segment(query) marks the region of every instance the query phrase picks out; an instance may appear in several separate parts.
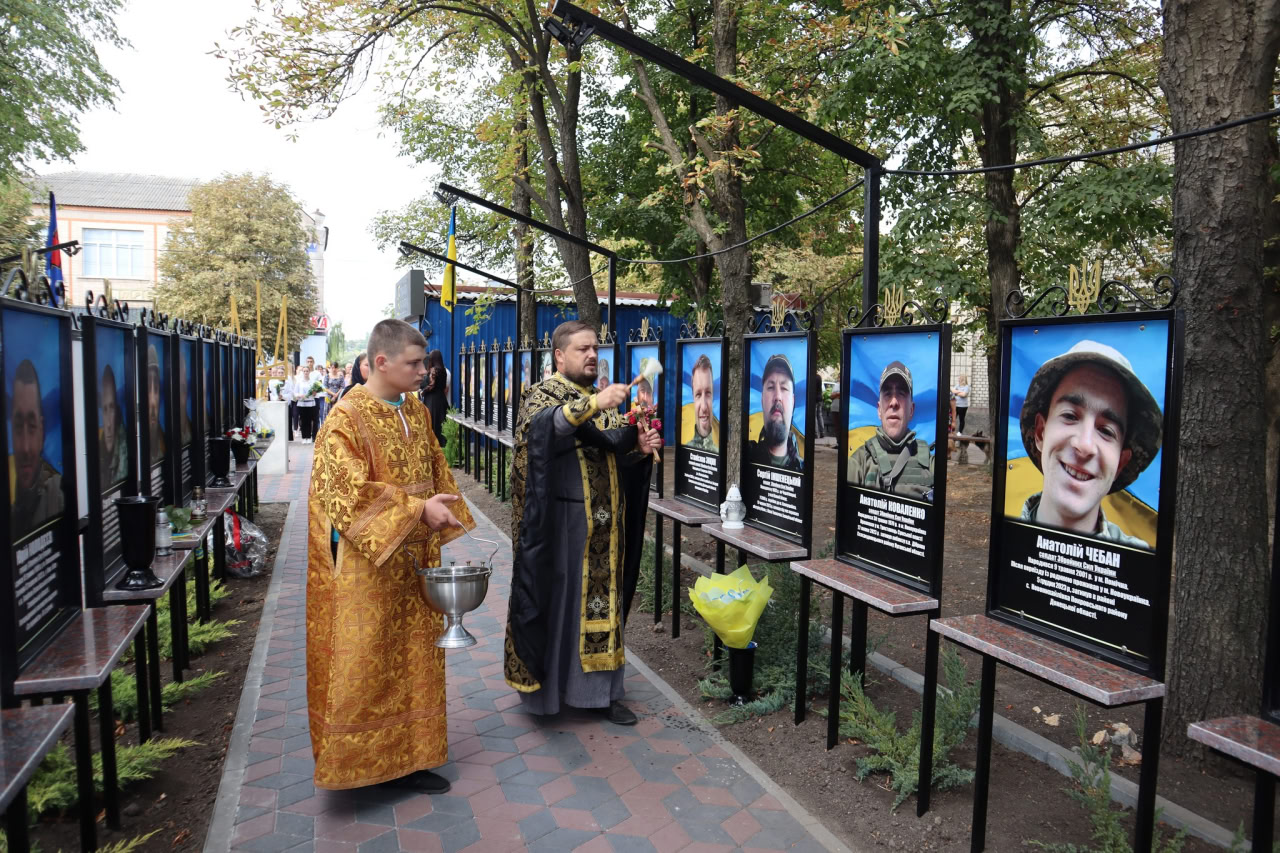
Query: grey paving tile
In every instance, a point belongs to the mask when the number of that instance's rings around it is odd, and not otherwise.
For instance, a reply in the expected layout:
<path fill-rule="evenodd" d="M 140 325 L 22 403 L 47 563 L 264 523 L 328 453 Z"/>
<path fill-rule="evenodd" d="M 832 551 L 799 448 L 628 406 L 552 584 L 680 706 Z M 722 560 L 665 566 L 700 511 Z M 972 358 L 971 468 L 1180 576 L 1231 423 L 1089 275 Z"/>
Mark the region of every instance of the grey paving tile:
<path fill-rule="evenodd" d="M 480 740 L 485 749 L 489 751 L 500 752 L 518 753 L 519 749 L 511 738 L 495 737 L 483 735 Z"/>
<path fill-rule="evenodd" d="M 607 801 L 591 810 L 592 817 L 602 829 L 608 830 L 629 818 L 631 814 L 624 802 L 620 798 Z"/>
<path fill-rule="evenodd" d="M 235 817 L 234 822 L 237 825 L 251 819 L 259 816 L 268 812 L 268 809 L 262 807 L 242 805 L 238 805 Z"/>
<path fill-rule="evenodd" d="M 250 766 L 264 760 L 281 757 L 279 753 L 269 753 L 252 751 L 247 753 L 246 762 L 246 766 Z"/>
<path fill-rule="evenodd" d="M 253 736 L 265 738 L 285 740 L 301 735 L 310 735 L 307 728 L 291 726 L 280 726 Z"/>
<path fill-rule="evenodd" d="M 257 786 L 282 790 L 302 782 L 306 782 L 310 780 L 308 776 L 296 773 L 286 773 L 282 772 L 255 780 L 254 785 Z"/>
<path fill-rule="evenodd" d="M 605 803 L 616 799 L 617 795 L 609 785 L 597 777 L 588 777 L 570 776 L 577 789 L 576 793 L 556 803 L 556 807 L 578 809 L 590 811 Z"/>
<path fill-rule="evenodd" d="M 314 838 L 314 817 L 286 812 L 277 812 L 275 826 L 275 832 L 306 838 Z"/>
<path fill-rule="evenodd" d="M 301 774 L 313 777 L 315 769 L 314 760 L 309 758 L 305 759 L 291 756 L 286 754 L 282 761 L 281 768 L 282 772 Z"/>
<path fill-rule="evenodd" d="M 562 853 L 569 851 L 591 840 L 602 833 L 597 832 L 562 828 L 558 828 L 553 831 L 530 843 L 526 848 L 531 853 Z"/>
<path fill-rule="evenodd" d="M 357 853 L 399 853 L 400 847 L 397 832 L 393 829 L 357 845 Z"/>
<path fill-rule="evenodd" d="M 277 808 L 283 808 L 314 796 L 315 790 L 312 778 L 308 777 L 303 781 L 280 789 L 277 798 Z"/>
<path fill-rule="evenodd" d="M 306 747 L 310 746 L 311 742 L 309 733 L 304 733 L 286 739 L 283 744 L 283 753 L 293 752 Z"/>
<path fill-rule="evenodd" d="M 408 824 L 406 828 L 439 834 L 452 827 L 464 822 L 475 823 L 470 816 L 443 812 L 433 812 Z"/>
<path fill-rule="evenodd" d="M 440 833 L 439 837 L 444 853 L 454 853 L 480 841 L 481 837 L 479 829 L 474 820 L 470 820 L 464 823 L 460 823 Z"/>
<path fill-rule="evenodd" d="M 689 836 L 692 841 L 704 843 L 736 845 L 736 843 L 729 834 L 716 823 L 696 816 L 691 819 L 677 821 Z"/>
<path fill-rule="evenodd" d="M 454 814 L 472 818 L 474 813 L 469 800 L 464 796 L 446 794 L 432 797 L 431 801 L 433 808 L 433 812 Z"/>
<path fill-rule="evenodd" d="M 258 709 L 255 716 L 255 722 L 278 716 L 283 712 L 272 710 Z"/>
<path fill-rule="evenodd" d="M 764 795 L 765 790 L 754 778 L 744 775 L 743 777 L 730 785 L 730 791 L 740 804 L 745 806 L 754 802 Z"/>
<path fill-rule="evenodd" d="M 652 843 L 646 838 L 634 836 L 620 835 L 609 833 L 605 837 L 616 853 L 657 853 L 656 849 Z"/>
<path fill-rule="evenodd" d="M 548 771 L 539 771 L 527 770 L 511 777 L 503 781 L 510 784 L 517 785 L 525 785 L 533 787 L 539 787 L 558 778 L 565 774 Z"/>
<path fill-rule="evenodd" d="M 545 805 L 545 799 L 537 788 L 527 786 L 504 783 L 500 785 L 505 798 L 510 802 L 523 804 L 540 805 Z"/>
<path fill-rule="evenodd" d="M 282 853 L 308 840 L 300 837 L 275 833 L 270 833 L 238 844 L 235 849 L 250 851 L 254 853 Z"/>
<path fill-rule="evenodd" d="M 396 824 L 393 805 L 377 802 L 363 802 L 356 805 L 355 810 L 355 818 L 357 822 L 388 826 L 392 826 Z"/>
<path fill-rule="evenodd" d="M 503 782 L 520 773 L 527 771 L 527 767 L 523 759 L 519 757 L 513 757 L 513 758 L 505 760 L 494 765 L 494 771 L 499 782 Z"/>
<path fill-rule="evenodd" d="M 524 840 L 529 844 L 559 828 L 549 810 L 540 810 L 517 822 Z"/>

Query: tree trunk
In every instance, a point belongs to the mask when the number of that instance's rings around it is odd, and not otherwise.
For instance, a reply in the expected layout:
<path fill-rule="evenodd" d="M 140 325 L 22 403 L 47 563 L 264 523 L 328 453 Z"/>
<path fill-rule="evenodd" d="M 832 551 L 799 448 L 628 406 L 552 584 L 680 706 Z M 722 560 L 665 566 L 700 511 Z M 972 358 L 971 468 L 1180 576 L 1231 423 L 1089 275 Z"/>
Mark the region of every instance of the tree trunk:
<path fill-rule="evenodd" d="M 1186 324 L 1174 596 L 1175 629 L 1172 633 L 1165 743 L 1179 753 L 1192 750 L 1184 736 L 1188 723 L 1217 716 L 1259 710 L 1269 568 L 1266 475 L 1259 464 L 1266 442 L 1264 367 L 1269 353 L 1263 319 L 1263 223 L 1270 200 L 1267 173 L 1269 124 L 1255 123 L 1224 132 L 1180 141 L 1175 146 L 1173 273 L 1179 279 Z M 1168 101 L 1175 133 L 1269 110 L 1280 35 L 1280 3 L 1273 0 L 1164 0 L 1164 51 L 1159 79 Z"/>
<path fill-rule="evenodd" d="M 747 363 L 743 347 L 742 334 L 752 314 L 749 296 L 753 262 L 746 246 L 717 255 L 715 259 L 720 275 L 724 307 L 725 334 L 729 337 L 729 364 L 738 368 L 726 371 L 728 378 L 728 400 L 727 413 L 729 431 L 726 459 L 727 471 L 739 472 L 743 429 L 746 419 L 743 403 L 743 366 Z M 734 162 L 733 168 L 716 171 L 712 201 L 722 221 L 723 233 L 720 241 L 706 240 L 715 248 L 742 243 L 747 239 L 746 210 L 738 164 Z M 736 0 L 712 0 L 714 67 L 716 74 L 728 80 L 737 77 L 738 5 Z M 720 152 L 730 152 L 738 143 L 737 122 L 719 143 Z M 717 115 L 724 115 L 733 109 L 732 104 L 718 95 L 715 105 Z"/>
<path fill-rule="evenodd" d="M 989 432 L 992 436 L 999 415 L 996 411 L 1000 382 L 1000 345 L 997 322 L 1005 315 L 1006 297 L 1020 287 L 1020 269 L 1016 256 L 1021 237 L 1020 210 L 1013 183 L 1013 170 L 984 174 L 984 189 L 988 208 L 985 230 L 990 288 L 990 306 L 986 317 Z M 1018 149 L 1016 119 L 1022 105 L 1023 91 L 1012 91 L 1007 81 L 1011 79 L 1026 79 L 1021 55 L 1003 34 L 1011 30 L 1012 0 L 1004 0 L 1000 13 L 1004 20 L 999 26 L 976 27 L 972 30 L 978 50 L 988 64 L 995 83 L 995 97 L 984 105 L 980 119 L 982 136 L 975 140 L 984 167 L 1016 163 Z"/>
<path fill-rule="evenodd" d="M 517 304 L 522 338 L 535 343 L 538 338 L 536 323 L 536 298 L 533 290 L 535 283 L 533 255 L 534 244 L 531 226 L 516 222 L 514 226 L 516 275 L 515 281 L 521 287 L 517 292 Z M 512 209 L 525 216 L 532 216 L 531 199 L 521 182 L 514 181 L 512 187 Z M 527 179 L 529 163 L 527 142 L 520 141 L 517 154 L 516 171 L 519 176 Z M 515 134 L 522 137 L 527 129 L 527 117 L 523 115 L 516 121 Z M 524 346 L 524 340 L 515 342 L 518 348 Z"/>

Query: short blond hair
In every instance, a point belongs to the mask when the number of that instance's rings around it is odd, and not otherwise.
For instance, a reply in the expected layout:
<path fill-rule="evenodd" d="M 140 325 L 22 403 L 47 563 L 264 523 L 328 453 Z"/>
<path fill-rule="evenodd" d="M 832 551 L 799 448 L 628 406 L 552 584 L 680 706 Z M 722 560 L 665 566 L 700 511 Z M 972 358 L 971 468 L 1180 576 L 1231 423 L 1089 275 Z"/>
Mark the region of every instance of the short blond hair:
<path fill-rule="evenodd" d="M 396 357 L 408 347 L 415 345 L 426 348 L 426 339 L 418 330 L 408 323 L 397 319 L 384 319 L 376 324 L 370 334 L 367 349 L 367 357 L 370 362 L 374 361 L 378 355 L 384 355 L 390 358 Z"/>

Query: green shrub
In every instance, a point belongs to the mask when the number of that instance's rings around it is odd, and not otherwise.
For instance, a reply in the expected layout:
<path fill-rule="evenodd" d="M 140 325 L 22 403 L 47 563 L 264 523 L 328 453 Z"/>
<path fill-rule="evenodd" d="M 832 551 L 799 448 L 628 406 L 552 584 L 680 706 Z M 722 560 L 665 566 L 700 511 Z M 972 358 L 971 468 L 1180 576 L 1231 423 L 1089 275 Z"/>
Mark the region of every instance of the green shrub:
<path fill-rule="evenodd" d="M 463 461 L 461 427 L 453 420 L 446 418 L 443 430 L 446 441 L 444 449 L 447 462 L 450 467 L 460 467 Z M 449 414 L 457 414 L 457 410 L 449 408 Z"/>
<path fill-rule="evenodd" d="M 68 808 L 77 803 L 76 769 L 73 757 L 65 744 L 58 744 L 46 757 L 28 785 L 28 803 L 31 817 L 36 817 L 47 811 Z M 176 738 L 152 739 L 136 746 L 117 746 L 116 755 L 118 784 L 122 789 L 135 782 L 151 778 L 160 764 L 180 749 L 196 745 L 195 741 Z M 93 757 L 95 790 L 100 793 L 103 789 L 102 755 L 97 752 Z"/>
<path fill-rule="evenodd" d="M 1068 761 L 1075 787 L 1068 789 L 1068 794 L 1086 810 L 1092 827 L 1091 844 L 1086 846 L 1028 840 L 1029 844 L 1054 853 L 1132 853 L 1129 833 L 1122 825 L 1123 809 L 1112 803 L 1110 765 L 1111 755 L 1110 744 L 1094 745 L 1087 735 L 1087 717 L 1078 705 L 1075 710 L 1075 725 L 1079 744 L 1078 751 L 1081 761 Z M 1156 853 L 1179 853 L 1185 841 L 1186 830 L 1181 830 L 1171 839 L 1162 838 L 1157 827 L 1154 836 L 1152 850 Z"/>
<path fill-rule="evenodd" d="M 856 760 L 856 777 L 860 782 L 873 773 L 889 773 L 891 787 L 896 793 L 893 809 L 897 809 L 918 787 L 922 714 L 918 711 L 913 713 L 912 726 L 905 732 L 898 732 L 894 712 L 879 711 L 866 694 L 860 681 L 846 673 L 842 680 L 839 732 L 842 736 L 856 738 L 873 751 L 871 755 Z M 951 761 L 950 754 L 967 736 L 970 721 L 978 708 L 979 690 L 977 685 L 966 681 L 966 667 L 958 653 L 947 647 L 941 655 L 943 688 L 938 691 L 935 720 L 932 778 L 932 787 L 941 790 L 972 782 L 974 771 L 958 767 Z"/>

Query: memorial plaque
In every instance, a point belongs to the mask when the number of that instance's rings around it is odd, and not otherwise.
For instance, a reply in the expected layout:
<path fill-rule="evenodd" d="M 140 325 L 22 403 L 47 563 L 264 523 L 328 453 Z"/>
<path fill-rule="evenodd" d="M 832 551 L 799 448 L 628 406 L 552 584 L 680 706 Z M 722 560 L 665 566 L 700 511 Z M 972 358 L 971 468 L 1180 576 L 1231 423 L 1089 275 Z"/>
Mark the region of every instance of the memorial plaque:
<path fill-rule="evenodd" d="M 539 349 L 537 353 L 538 363 L 538 381 L 544 381 L 551 378 L 555 371 L 553 353 L 551 346 L 549 337 L 544 337 L 544 346 Z"/>
<path fill-rule="evenodd" d="M 519 380 L 518 389 L 513 401 L 513 410 L 511 416 L 511 426 L 513 430 L 518 416 L 520 403 L 528 393 L 534 381 L 533 368 L 535 362 L 536 352 L 532 347 L 526 347 L 517 351 L 519 366 Z"/>
<path fill-rule="evenodd" d="M 203 400 L 203 408 L 201 416 L 205 436 L 215 436 L 223 434 L 220 428 L 221 418 L 219 406 L 221 396 L 220 387 L 220 370 L 218 362 L 218 349 L 214 340 L 202 339 L 200 343 L 201 349 L 201 388 L 200 395 Z"/>
<path fill-rule="evenodd" d="M 618 365 L 616 345 L 612 343 L 600 343 L 597 349 L 597 377 L 595 385 L 596 390 L 603 390 L 616 381 Z"/>
<path fill-rule="evenodd" d="M 499 404 L 501 397 L 500 378 L 500 355 L 496 341 L 493 348 L 486 357 L 485 373 L 488 404 L 485 416 L 485 424 L 495 427 L 499 427 Z"/>
<path fill-rule="evenodd" d="M 838 469 L 836 558 L 932 595 L 940 595 L 945 497 L 947 422 L 949 407 L 950 325 L 845 329 L 842 340 Z"/>
<path fill-rule="evenodd" d="M 234 426 L 236 408 L 232 405 L 234 389 L 233 381 L 232 348 L 228 342 L 220 341 L 217 346 L 219 353 L 218 361 L 219 369 L 219 388 L 220 394 L 219 403 L 220 421 L 219 434 L 224 434 Z"/>
<path fill-rule="evenodd" d="M 1171 566 L 1179 380 L 1176 367 L 1181 338 L 1180 322 L 1172 310 L 1131 314 L 1002 321 L 1002 361 L 996 444 L 988 599 L 988 613 L 1159 679 L 1163 676 Z"/>
<path fill-rule="evenodd" d="M 642 375 L 642 362 L 648 359 L 655 359 L 666 368 L 663 342 L 655 338 L 646 317 L 639 334 L 646 338 L 642 341 L 628 341 L 625 346 L 629 382 Z M 667 415 L 661 406 L 665 384 L 665 374 L 659 374 L 654 381 L 643 377 L 629 389 L 629 407 L 633 409 L 641 407 L 651 407 L 656 410 L 653 416 L 660 421 Z M 659 461 L 653 467 L 650 479 L 650 490 L 662 495 L 664 481 L 664 470 L 663 457 L 659 454 Z M 635 337 L 637 330 L 632 330 Z"/>
<path fill-rule="evenodd" d="M 721 419 L 726 407 L 727 382 L 723 381 L 724 341 L 720 338 L 698 338 L 677 340 L 677 374 L 680 378 L 680 406 L 677 412 L 676 429 L 677 445 L 675 455 L 675 496 L 717 512 L 724 493 L 726 469 L 722 450 L 726 438 Z"/>
<path fill-rule="evenodd" d="M 0 403 L 9 475 L 7 488 L 0 490 L 0 504 L 5 522 L 0 528 L 0 546 L 5 556 L 0 573 L 0 594 L 7 617 L 0 621 L 0 683 L 8 702 L 13 679 L 79 609 L 81 595 L 77 511 L 77 475 L 72 367 L 72 328 L 69 312 L 0 297 L 0 372 L 4 385 Z"/>
<path fill-rule="evenodd" d="M 176 411 L 177 428 L 175 432 L 179 438 L 179 453 L 174 481 L 178 484 L 179 502 L 184 505 L 190 501 L 193 487 L 204 480 L 204 444 L 198 409 L 200 342 L 195 338 L 180 335 L 177 340 L 175 373 L 177 378 Z"/>
<path fill-rule="evenodd" d="M 472 415 L 472 401 L 470 377 L 470 358 L 464 345 L 459 354 L 457 372 L 459 379 L 459 388 L 462 414 L 464 418 L 470 419 Z"/>
<path fill-rule="evenodd" d="M 512 429 L 514 414 L 513 404 L 517 396 L 515 392 L 515 378 L 512 374 L 514 353 L 509 347 L 501 354 L 501 362 L 502 366 L 500 382 L 502 404 L 500 411 L 499 429 L 504 431 Z"/>
<path fill-rule="evenodd" d="M 141 493 L 159 497 L 163 505 L 174 504 L 176 489 L 173 478 L 178 452 L 178 437 L 176 433 L 176 390 L 174 386 L 176 335 L 166 330 L 140 326 L 137 333 L 139 403 L 142 415 L 139 432 L 139 454 L 142 476 L 138 487 Z"/>
<path fill-rule="evenodd" d="M 125 568 L 122 553 L 119 514 L 114 502 L 115 498 L 137 494 L 137 450 L 134 438 L 138 423 L 136 404 L 136 340 L 134 326 L 87 314 L 82 320 L 84 372 L 85 430 L 90 439 L 86 444 L 87 466 L 84 473 L 91 497 L 88 511 L 89 525 L 85 532 L 84 565 L 86 602 L 91 606 L 102 606 L 102 591 L 117 581 Z"/>
<path fill-rule="evenodd" d="M 813 466 L 813 422 L 817 384 L 810 375 L 817 338 L 813 333 L 800 331 L 746 335 L 743 393 L 747 424 L 743 432 L 741 493 L 747 508 L 746 522 L 767 532 L 808 548 L 811 540 L 811 505 Z"/>

